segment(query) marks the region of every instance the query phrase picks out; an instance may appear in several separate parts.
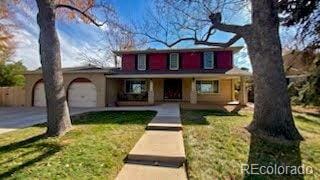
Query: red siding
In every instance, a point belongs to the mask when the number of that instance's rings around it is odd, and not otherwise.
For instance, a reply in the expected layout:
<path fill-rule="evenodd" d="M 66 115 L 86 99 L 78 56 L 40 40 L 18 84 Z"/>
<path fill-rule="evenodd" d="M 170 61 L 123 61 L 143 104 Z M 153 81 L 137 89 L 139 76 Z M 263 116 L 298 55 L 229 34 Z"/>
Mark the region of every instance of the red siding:
<path fill-rule="evenodd" d="M 152 53 L 154 54 L 149 54 L 148 58 L 149 64 L 149 69 L 152 70 L 163 70 L 167 69 L 167 54 L 163 53 Z"/>
<path fill-rule="evenodd" d="M 135 70 L 135 55 L 131 54 L 124 54 L 122 57 L 122 69 L 125 71 L 130 71 Z"/>
<path fill-rule="evenodd" d="M 220 51 L 215 53 L 217 53 L 217 68 L 226 69 L 232 68 L 233 65 L 232 60 L 232 51 Z"/>
<path fill-rule="evenodd" d="M 187 52 L 185 53 L 181 53 L 180 56 L 182 59 L 182 69 L 200 69 L 201 67 L 201 54 L 200 52 L 194 53 L 196 52 Z"/>

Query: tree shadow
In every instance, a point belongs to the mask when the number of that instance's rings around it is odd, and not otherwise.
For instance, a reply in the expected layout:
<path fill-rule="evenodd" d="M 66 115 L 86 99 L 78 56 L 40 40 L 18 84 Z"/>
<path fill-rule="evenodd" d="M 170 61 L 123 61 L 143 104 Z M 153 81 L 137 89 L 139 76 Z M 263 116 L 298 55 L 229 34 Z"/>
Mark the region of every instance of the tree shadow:
<path fill-rule="evenodd" d="M 181 117 L 183 126 L 184 125 L 208 125 L 210 124 L 207 119 L 207 116 L 243 116 L 236 112 L 230 112 L 218 109 L 213 109 L 215 110 L 183 110 Z"/>
<path fill-rule="evenodd" d="M 72 123 L 73 125 L 86 124 L 146 124 L 151 121 L 152 118 L 156 115 L 156 111 L 102 111 L 100 112 L 93 112 L 85 113 L 77 115 L 71 117 Z"/>
<path fill-rule="evenodd" d="M 251 138 L 249 155 L 247 165 L 249 166 L 243 167 L 242 171 L 245 175 L 245 179 L 305 179 L 303 174 L 296 173 L 291 169 L 302 167 L 301 157 L 300 152 L 300 142 L 275 142 L 252 135 Z M 266 172 L 268 174 L 262 174 Z M 270 171 L 273 170 L 273 172 Z"/>
<path fill-rule="evenodd" d="M 310 119 L 304 116 L 301 115 L 297 115 L 294 117 L 304 122 L 310 123 L 316 125 L 320 126 L 318 125 L 320 125 L 320 120 L 316 120 Z"/>
<path fill-rule="evenodd" d="M 316 118 L 320 118 L 320 114 L 315 112 L 304 112 L 298 111 L 293 109 L 292 112 L 303 114 L 315 117 Z"/>
<path fill-rule="evenodd" d="M 246 107 L 245 105 L 236 105 L 230 112 L 234 114 L 239 114 L 240 111 Z M 227 109 L 224 110 L 229 111 Z"/>
<path fill-rule="evenodd" d="M 40 134 L 29 138 L 3 146 L 0 146 L 0 152 L 1 156 L 6 157 L 7 154 L 9 158 L 0 159 L 0 179 L 5 179 L 9 177 L 13 174 L 33 165 L 38 162 L 42 161 L 53 155 L 61 150 L 63 146 L 62 146 L 56 142 L 50 142 L 46 141 L 46 134 Z M 141 124 L 146 125 L 157 113 L 153 111 L 141 111 L 137 112 L 133 111 L 109 112 L 104 111 L 102 112 L 95 112 L 85 113 L 72 117 L 72 121 L 73 125 L 92 124 L 124 124 L 122 125 L 131 124 Z M 46 123 L 34 125 L 34 126 L 39 127 L 46 127 Z M 14 162 L 18 160 L 23 162 L 18 164 Z M 11 154 L 14 153 L 14 156 Z"/>
<path fill-rule="evenodd" d="M 34 165 L 34 164 L 43 160 L 53 155 L 59 151 L 63 148 L 59 145 L 55 143 L 39 142 L 41 140 L 46 138 L 47 137 L 43 134 L 39 134 L 41 135 L 34 136 L 30 138 L 3 146 L 0 147 L 0 152 L 4 157 L 6 153 L 19 153 L 19 150 L 20 151 L 24 152 L 15 157 L 1 162 L 0 166 L 6 167 L 10 166 L 7 170 L 3 171 L 0 172 L 0 179 L 4 179 L 9 177 L 16 172 L 20 171 L 27 167 Z M 22 159 L 26 159 L 27 160 L 22 163 L 17 165 L 14 165 L 11 167 L 10 163 L 20 158 Z M 29 147 L 31 149 L 36 149 L 28 151 Z M 22 151 L 27 151 L 25 152 Z"/>
<path fill-rule="evenodd" d="M 40 140 L 40 139 L 44 139 L 46 137 L 45 134 L 39 134 L 41 135 L 34 136 L 24 140 L 17 142 L 16 142 L 3 146 L 0 147 L 0 153 L 5 153 L 11 151 L 13 151 L 17 149 L 26 147 L 31 145 L 31 144 L 36 142 Z"/>

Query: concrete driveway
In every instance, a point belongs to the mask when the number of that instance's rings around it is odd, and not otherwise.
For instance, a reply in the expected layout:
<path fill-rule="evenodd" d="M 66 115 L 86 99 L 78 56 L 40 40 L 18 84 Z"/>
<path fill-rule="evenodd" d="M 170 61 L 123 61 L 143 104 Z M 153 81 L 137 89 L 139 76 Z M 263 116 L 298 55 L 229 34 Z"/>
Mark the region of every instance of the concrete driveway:
<path fill-rule="evenodd" d="M 0 107 L 0 134 L 22 128 L 28 127 L 33 125 L 43 123 L 47 121 L 46 116 L 47 118 L 46 112 L 46 108 L 38 107 Z M 102 111 L 106 109 L 104 108 L 71 108 L 70 112 L 72 116 L 73 115 L 94 111 Z"/>

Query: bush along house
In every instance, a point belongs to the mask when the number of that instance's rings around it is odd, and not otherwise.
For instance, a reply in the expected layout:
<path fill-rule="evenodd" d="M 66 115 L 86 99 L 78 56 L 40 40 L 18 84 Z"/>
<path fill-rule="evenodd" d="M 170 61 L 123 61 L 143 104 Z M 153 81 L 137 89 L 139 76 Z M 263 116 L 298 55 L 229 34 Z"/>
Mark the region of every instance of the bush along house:
<path fill-rule="evenodd" d="M 156 103 L 167 102 L 179 102 L 187 104 L 221 104 L 236 103 L 245 104 L 247 100 L 247 95 L 245 85 L 245 78 L 251 75 L 249 72 L 234 67 L 233 62 L 233 55 L 242 49 L 242 47 L 232 47 L 228 48 L 157 49 L 135 50 L 114 51 L 117 68 L 98 68 L 93 66 L 89 66 L 63 69 L 64 85 L 66 90 L 67 100 L 70 107 L 96 107 L 138 105 L 152 105 Z M 29 71 L 25 73 L 26 81 L 25 92 L 26 90 L 26 106 L 45 106 L 46 103 L 41 69 L 33 71 Z M 236 94 L 235 83 L 240 87 L 240 91 Z"/>

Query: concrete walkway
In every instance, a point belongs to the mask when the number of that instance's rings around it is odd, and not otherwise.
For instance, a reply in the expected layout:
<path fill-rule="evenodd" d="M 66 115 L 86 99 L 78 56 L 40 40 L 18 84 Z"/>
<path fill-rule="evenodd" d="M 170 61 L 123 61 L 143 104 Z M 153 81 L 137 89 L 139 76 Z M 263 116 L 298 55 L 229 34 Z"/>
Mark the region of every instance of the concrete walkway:
<path fill-rule="evenodd" d="M 166 103 L 157 106 L 135 107 L 119 107 L 107 108 L 107 110 L 118 111 L 140 111 L 150 110 L 157 111 L 157 114 L 151 122 L 146 127 L 147 130 L 129 153 L 126 159 L 126 163 L 119 173 L 116 179 L 121 180 L 137 179 L 141 180 L 145 179 L 150 180 L 154 179 L 158 180 L 162 179 L 167 180 L 175 180 L 177 179 L 182 180 L 187 179 L 186 171 L 184 166 L 186 159 L 183 141 L 181 120 L 180 119 L 180 107 L 178 103 Z"/>

